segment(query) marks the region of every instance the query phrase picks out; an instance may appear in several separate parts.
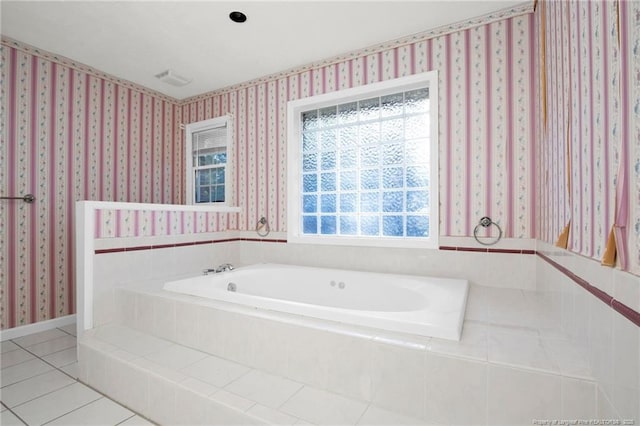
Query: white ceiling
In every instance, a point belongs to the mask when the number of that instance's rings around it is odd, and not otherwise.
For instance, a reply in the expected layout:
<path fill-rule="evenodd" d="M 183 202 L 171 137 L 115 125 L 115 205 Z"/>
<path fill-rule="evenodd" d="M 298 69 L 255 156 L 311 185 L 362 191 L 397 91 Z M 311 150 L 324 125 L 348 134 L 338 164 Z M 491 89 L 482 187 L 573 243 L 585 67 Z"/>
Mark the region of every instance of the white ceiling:
<path fill-rule="evenodd" d="M 480 16 L 510 7 L 531 4 L 533 0 L 437 1 L 345 1 L 272 1 L 264 0 L 242 1 L 0 1 L 2 35 L 63 56 L 178 99 L 186 98 L 385 42 Z M 173 87 L 153 77 L 167 68 L 193 80 L 184 87 Z M 243 24 L 233 23 L 227 16 L 234 10 L 245 12 L 249 19 Z"/>

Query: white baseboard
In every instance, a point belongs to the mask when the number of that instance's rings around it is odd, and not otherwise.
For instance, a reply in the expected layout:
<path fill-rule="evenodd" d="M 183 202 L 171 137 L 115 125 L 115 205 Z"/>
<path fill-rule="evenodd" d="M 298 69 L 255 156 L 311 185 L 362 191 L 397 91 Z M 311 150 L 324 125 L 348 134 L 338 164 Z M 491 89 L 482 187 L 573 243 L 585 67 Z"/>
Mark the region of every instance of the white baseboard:
<path fill-rule="evenodd" d="M 62 317 L 17 327 L 0 331 L 0 341 L 3 341 L 13 339 L 35 333 L 76 323 L 76 315 L 73 314 Z"/>

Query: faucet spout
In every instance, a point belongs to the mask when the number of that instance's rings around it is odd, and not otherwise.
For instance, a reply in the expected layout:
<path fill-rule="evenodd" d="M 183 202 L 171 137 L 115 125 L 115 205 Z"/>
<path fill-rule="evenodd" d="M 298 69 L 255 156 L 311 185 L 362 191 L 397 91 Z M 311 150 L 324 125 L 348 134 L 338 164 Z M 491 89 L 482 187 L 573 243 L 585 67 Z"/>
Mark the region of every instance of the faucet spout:
<path fill-rule="evenodd" d="M 221 265 L 216 269 L 216 272 L 223 272 L 230 271 L 234 269 L 234 267 L 232 264 L 228 263 L 225 263 Z"/>
<path fill-rule="evenodd" d="M 235 269 L 233 265 L 229 263 L 225 263 L 223 264 L 222 264 L 216 268 L 211 268 L 203 269 L 203 275 L 207 275 L 210 273 L 220 273 L 228 271 Z"/>

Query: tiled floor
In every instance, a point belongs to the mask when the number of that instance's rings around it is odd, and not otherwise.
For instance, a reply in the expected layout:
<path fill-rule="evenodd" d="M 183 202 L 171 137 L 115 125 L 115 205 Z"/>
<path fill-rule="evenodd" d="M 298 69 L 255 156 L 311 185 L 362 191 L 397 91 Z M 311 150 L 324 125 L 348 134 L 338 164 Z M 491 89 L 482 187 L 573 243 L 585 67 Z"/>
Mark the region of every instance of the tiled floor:
<path fill-rule="evenodd" d="M 2 342 L 0 360 L 1 368 L 0 377 L 1 425 L 102 425 L 152 425 L 148 421 L 108 398 L 77 381 L 77 369 L 75 324 Z"/>

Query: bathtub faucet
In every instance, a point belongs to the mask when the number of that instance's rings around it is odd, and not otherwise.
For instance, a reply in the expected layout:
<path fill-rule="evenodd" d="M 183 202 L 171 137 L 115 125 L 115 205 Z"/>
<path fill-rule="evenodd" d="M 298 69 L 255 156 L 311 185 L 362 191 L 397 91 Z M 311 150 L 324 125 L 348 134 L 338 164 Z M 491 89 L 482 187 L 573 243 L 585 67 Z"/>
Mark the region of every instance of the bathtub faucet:
<path fill-rule="evenodd" d="M 224 263 L 216 268 L 208 268 L 203 270 L 203 275 L 207 275 L 210 273 L 219 273 L 233 270 L 234 266 L 232 264 L 228 263 Z"/>
<path fill-rule="evenodd" d="M 221 265 L 216 269 L 216 273 L 228 271 L 230 271 L 234 269 L 234 267 L 232 264 L 228 263 L 225 263 Z"/>

